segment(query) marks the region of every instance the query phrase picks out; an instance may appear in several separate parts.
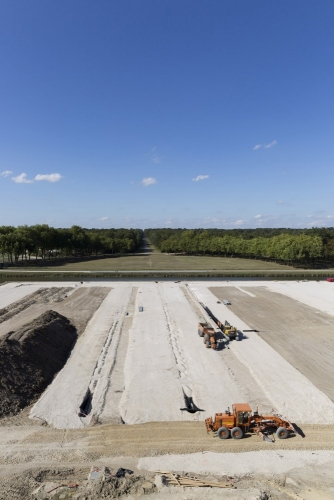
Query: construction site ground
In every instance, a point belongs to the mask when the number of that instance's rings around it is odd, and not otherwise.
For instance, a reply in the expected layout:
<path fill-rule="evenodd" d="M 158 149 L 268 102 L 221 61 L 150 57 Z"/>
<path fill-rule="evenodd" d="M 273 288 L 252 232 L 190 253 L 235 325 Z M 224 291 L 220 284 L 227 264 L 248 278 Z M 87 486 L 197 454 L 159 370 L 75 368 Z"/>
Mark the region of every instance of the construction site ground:
<path fill-rule="evenodd" d="M 162 485 L 155 477 L 154 470 L 166 470 L 230 481 L 236 489 L 205 491 L 205 498 L 259 498 L 316 498 L 325 499 L 334 498 L 334 460 L 333 341 L 331 336 L 334 312 L 334 285 L 324 282 L 168 282 L 87 282 L 60 283 L 10 283 L 0 287 L 0 339 L 7 339 L 9 332 L 25 332 L 22 343 L 35 334 L 36 319 L 51 310 L 70 320 L 77 332 L 77 340 L 62 368 L 42 394 L 37 393 L 31 404 L 15 414 L 5 414 L 0 420 L 0 498 L 115 498 L 120 496 L 120 484 L 100 483 L 86 480 L 91 467 L 127 468 L 133 470 L 139 479 L 124 479 L 123 489 L 128 498 L 149 494 L 151 498 L 203 498 L 203 490 Z M 268 443 L 255 436 L 248 436 L 244 439 L 223 441 L 206 433 L 203 420 L 235 402 L 248 402 L 264 413 L 273 410 L 296 423 L 305 435 Z M 243 333 L 241 342 L 234 341 L 217 351 L 207 350 L 197 332 L 197 322 L 210 319 L 200 304 L 204 302 L 220 320 L 228 320 Z M 181 411 L 190 396 L 201 411 L 195 413 Z M 67 491 L 65 485 L 48 495 L 47 488 L 64 483 L 78 483 L 75 489 Z M 220 303 L 227 298 L 232 305 Z M 10 397 L 10 384 L 5 394 Z"/>

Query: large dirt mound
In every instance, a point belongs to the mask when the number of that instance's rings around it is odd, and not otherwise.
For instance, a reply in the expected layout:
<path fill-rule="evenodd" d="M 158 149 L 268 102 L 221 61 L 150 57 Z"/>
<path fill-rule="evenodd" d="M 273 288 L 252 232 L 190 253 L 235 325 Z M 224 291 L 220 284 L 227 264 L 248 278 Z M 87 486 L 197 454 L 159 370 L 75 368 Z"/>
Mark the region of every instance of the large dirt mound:
<path fill-rule="evenodd" d="M 60 314 L 50 310 L 24 326 L 15 332 L 10 332 L 0 339 L 0 416 L 16 413 L 36 399 L 45 389 L 52 380 L 57 372 L 63 367 L 77 339 L 77 333 L 75 328 L 68 319 Z"/>

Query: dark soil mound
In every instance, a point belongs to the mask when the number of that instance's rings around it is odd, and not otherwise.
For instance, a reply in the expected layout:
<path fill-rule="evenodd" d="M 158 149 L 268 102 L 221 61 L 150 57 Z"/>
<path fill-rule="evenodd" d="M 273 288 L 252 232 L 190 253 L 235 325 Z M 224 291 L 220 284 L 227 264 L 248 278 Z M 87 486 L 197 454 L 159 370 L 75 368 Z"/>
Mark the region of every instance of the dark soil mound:
<path fill-rule="evenodd" d="M 30 323 L 24 326 L 15 332 L 10 332 L 0 339 L 0 416 L 17 413 L 21 409 L 30 404 L 43 392 L 66 362 L 71 351 L 77 339 L 77 333 L 75 328 L 66 317 L 50 310 L 40 316 Z"/>

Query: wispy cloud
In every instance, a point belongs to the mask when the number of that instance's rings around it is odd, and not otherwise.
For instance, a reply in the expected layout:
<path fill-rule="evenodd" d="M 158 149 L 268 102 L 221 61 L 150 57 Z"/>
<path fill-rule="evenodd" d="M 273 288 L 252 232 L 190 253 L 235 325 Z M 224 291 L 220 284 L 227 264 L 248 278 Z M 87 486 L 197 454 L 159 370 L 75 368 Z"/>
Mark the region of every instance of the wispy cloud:
<path fill-rule="evenodd" d="M 275 140 L 273 140 L 273 141 L 265 145 L 264 144 L 264 148 L 268 148 L 267 149 L 272 147 L 276 145 L 277 145 L 277 141 Z"/>
<path fill-rule="evenodd" d="M 7 177 L 11 175 L 12 173 L 13 175 L 13 172 L 9 170 L 6 170 L 2 172 L 1 173 L 0 175 L 4 177 Z"/>
<path fill-rule="evenodd" d="M 285 200 L 280 200 L 276 203 L 279 205 L 289 205 L 289 202 Z"/>
<path fill-rule="evenodd" d="M 198 175 L 197 177 L 192 179 L 192 181 L 196 182 L 210 178 L 209 177 L 209 175 Z"/>
<path fill-rule="evenodd" d="M 100 221 L 104 221 L 109 219 L 110 218 L 106 216 L 98 219 Z"/>
<path fill-rule="evenodd" d="M 55 183 L 53 182 L 58 182 L 62 177 L 62 175 L 58 173 L 54 173 L 50 174 L 39 174 L 35 176 L 35 180 L 38 181 L 45 181 Z"/>
<path fill-rule="evenodd" d="M 277 140 L 273 140 L 273 141 L 267 144 L 258 144 L 253 147 L 253 149 L 254 151 L 259 149 L 262 148 L 268 149 L 273 147 L 274 146 L 278 144 Z"/>
<path fill-rule="evenodd" d="M 16 183 L 22 183 L 29 184 L 33 183 L 33 180 L 31 180 L 27 179 L 27 174 L 25 173 L 21 173 L 20 175 L 10 178 Z"/>
<path fill-rule="evenodd" d="M 141 180 L 141 184 L 145 187 L 147 187 L 153 184 L 155 184 L 157 183 L 157 179 L 156 179 L 152 177 L 146 177 L 148 178 L 144 178 Z"/>
<path fill-rule="evenodd" d="M 240 219 L 234 222 L 235 227 L 236 226 L 240 226 L 244 224 L 245 224 L 246 221 L 244 220 Z"/>
<path fill-rule="evenodd" d="M 263 216 L 260 214 L 256 214 L 258 215 L 254 216 L 255 219 L 259 219 Z"/>
<path fill-rule="evenodd" d="M 154 155 L 152 158 L 153 163 L 157 164 L 161 162 L 161 157 L 157 156 L 159 155 Z"/>
<path fill-rule="evenodd" d="M 157 147 L 155 145 L 148 154 L 150 156 L 153 163 L 157 164 L 161 163 L 162 157 L 157 154 L 156 151 Z"/>

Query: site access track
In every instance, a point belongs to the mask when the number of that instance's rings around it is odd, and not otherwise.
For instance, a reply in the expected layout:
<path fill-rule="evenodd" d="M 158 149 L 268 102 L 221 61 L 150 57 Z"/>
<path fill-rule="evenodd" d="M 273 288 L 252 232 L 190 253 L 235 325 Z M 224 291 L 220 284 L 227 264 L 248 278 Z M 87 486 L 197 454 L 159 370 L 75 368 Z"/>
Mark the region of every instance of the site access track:
<path fill-rule="evenodd" d="M 16 417 L 7 420 L 8 424 L 0 426 L 0 475 L 6 475 L 13 467 L 25 469 L 37 467 L 46 463 L 50 466 L 62 466 L 95 462 L 106 458 L 119 456 L 128 457 L 138 457 L 168 454 L 183 454 L 207 451 L 222 452 L 243 452 L 263 450 L 334 450 L 334 425 L 303 425 L 302 429 L 306 437 L 292 437 L 283 441 L 278 439 L 273 443 L 269 443 L 256 436 L 251 436 L 246 439 L 238 440 L 229 439 L 224 441 L 207 434 L 204 422 L 160 422 L 132 425 L 99 425 L 83 429 L 67 430 L 58 430 L 33 423 L 25 426 L 20 416 L 21 426 L 17 425 Z"/>

